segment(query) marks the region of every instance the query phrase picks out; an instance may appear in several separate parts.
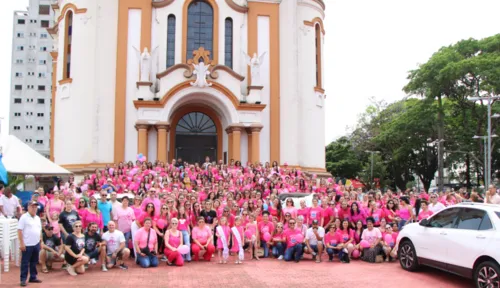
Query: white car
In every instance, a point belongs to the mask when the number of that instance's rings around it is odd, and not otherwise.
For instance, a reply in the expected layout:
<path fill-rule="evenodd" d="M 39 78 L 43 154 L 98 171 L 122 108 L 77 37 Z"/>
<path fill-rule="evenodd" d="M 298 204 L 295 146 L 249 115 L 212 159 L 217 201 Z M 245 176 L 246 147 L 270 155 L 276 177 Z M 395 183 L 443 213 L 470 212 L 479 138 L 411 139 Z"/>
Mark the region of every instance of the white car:
<path fill-rule="evenodd" d="M 500 287 L 500 205 L 477 203 L 461 203 L 444 209 L 422 221 L 406 225 L 403 230 L 399 233 L 397 241 L 398 249 L 398 257 L 402 268 L 408 271 L 415 271 L 422 265 L 428 266 L 447 271 L 474 280 L 476 287 L 487 288 Z"/>

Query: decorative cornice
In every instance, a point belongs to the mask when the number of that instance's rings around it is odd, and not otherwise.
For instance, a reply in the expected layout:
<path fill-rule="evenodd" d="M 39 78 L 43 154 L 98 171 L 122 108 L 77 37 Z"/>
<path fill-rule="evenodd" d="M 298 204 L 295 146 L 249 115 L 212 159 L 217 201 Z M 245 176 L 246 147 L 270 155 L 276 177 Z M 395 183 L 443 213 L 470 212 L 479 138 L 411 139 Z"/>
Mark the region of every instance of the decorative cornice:
<path fill-rule="evenodd" d="M 233 70 L 227 66 L 223 65 L 217 65 L 213 67 L 211 71 L 210 76 L 213 79 L 217 79 L 219 76 L 217 72 L 218 70 L 225 71 L 236 79 L 240 81 L 242 81 L 246 78 L 245 77 L 237 73 Z"/>
<path fill-rule="evenodd" d="M 251 125 L 251 126 L 245 128 L 248 134 L 252 134 L 254 132 L 259 132 L 263 129 L 263 125 L 259 123 L 254 123 L 252 124 Z"/>
<path fill-rule="evenodd" d="M 236 123 L 228 126 L 225 130 L 228 134 L 230 134 L 236 131 L 241 132 L 245 129 L 245 126 L 241 124 L 237 123 Z"/>
<path fill-rule="evenodd" d="M 58 25 L 53 26 L 55 27 L 50 28 L 46 28 L 47 32 L 52 36 L 57 35 L 58 31 Z"/>
<path fill-rule="evenodd" d="M 52 5 L 51 3 L 51 8 L 55 11 L 60 9 L 59 4 L 57 3 L 53 3 Z"/>
<path fill-rule="evenodd" d="M 173 0 L 165 0 L 155 1 L 153 0 L 152 3 L 152 7 L 155 8 L 162 8 L 167 6 L 173 3 L 175 1 Z"/>
<path fill-rule="evenodd" d="M 317 17 L 316 17 L 310 21 L 304 21 L 304 25 L 305 25 L 309 26 L 314 27 L 316 23 L 319 23 L 323 36 L 325 33 L 324 24 L 321 18 Z"/>
<path fill-rule="evenodd" d="M 248 7 L 237 5 L 239 4 L 234 3 L 234 1 L 232 0 L 225 0 L 225 1 L 229 7 L 238 12 L 243 13 L 247 13 L 248 11 Z"/>
<path fill-rule="evenodd" d="M 136 83 L 136 87 L 139 88 L 141 86 L 146 86 L 151 87 L 153 83 L 148 81 L 139 81 Z"/>
<path fill-rule="evenodd" d="M 315 87 L 314 90 L 316 92 L 320 92 L 318 93 L 324 94 L 325 92 L 325 90 L 323 88 L 319 87 Z"/>
<path fill-rule="evenodd" d="M 315 2 L 320 5 L 323 10 L 326 10 L 326 6 L 324 2 L 322 1 L 324 0 L 312 0 Z"/>
<path fill-rule="evenodd" d="M 156 76 L 157 79 L 160 79 L 167 76 L 168 75 L 178 69 L 182 69 L 183 68 L 187 70 L 184 72 L 184 76 L 187 78 L 191 78 L 193 74 L 193 67 L 189 65 L 184 63 L 179 63 L 181 64 L 176 64 L 168 68 L 164 71 L 160 73 L 159 72 Z"/>
<path fill-rule="evenodd" d="M 247 89 L 247 93 L 251 92 L 249 91 L 252 90 L 262 90 L 264 86 L 248 86 Z"/>
<path fill-rule="evenodd" d="M 88 12 L 86 8 L 78 8 L 72 3 L 67 3 L 62 9 L 62 10 L 56 22 L 56 26 L 57 25 L 63 20 L 65 16 L 67 11 L 71 9 L 76 14 L 80 14 Z"/>
<path fill-rule="evenodd" d="M 170 128 L 170 123 L 166 122 L 158 122 L 153 126 L 157 129 L 155 130 L 166 130 L 166 132 L 169 132 Z"/>
<path fill-rule="evenodd" d="M 166 105 L 167 101 L 177 93 L 185 89 L 192 87 L 191 82 L 193 82 L 188 80 L 178 84 L 172 88 L 158 101 L 140 101 L 136 100 L 133 102 L 136 109 L 143 108 L 162 108 Z M 237 110 L 252 111 L 261 111 L 267 106 L 264 104 L 256 104 L 240 103 L 239 98 L 234 95 L 228 88 L 221 84 L 217 82 L 212 82 L 212 86 L 210 88 L 214 89 L 226 95 L 233 105 Z"/>
<path fill-rule="evenodd" d="M 152 125 L 147 122 L 138 121 L 135 125 L 135 128 L 138 130 L 148 130 L 150 129 Z"/>
<path fill-rule="evenodd" d="M 63 79 L 58 82 L 60 86 L 61 85 L 68 84 L 68 83 L 72 83 L 73 79 L 72 81 L 72 78 L 66 78 L 64 79 Z"/>

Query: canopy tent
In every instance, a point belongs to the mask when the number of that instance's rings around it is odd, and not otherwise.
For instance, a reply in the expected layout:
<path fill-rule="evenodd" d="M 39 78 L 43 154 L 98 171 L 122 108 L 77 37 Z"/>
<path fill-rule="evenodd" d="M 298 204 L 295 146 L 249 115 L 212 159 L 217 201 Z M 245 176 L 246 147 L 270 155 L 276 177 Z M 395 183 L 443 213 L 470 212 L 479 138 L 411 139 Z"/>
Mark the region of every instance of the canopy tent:
<path fill-rule="evenodd" d="M 1 153 L 3 154 L 2 161 L 5 168 L 10 174 L 31 175 L 41 175 L 52 176 L 73 174 L 71 172 L 52 162 L 12 135 L 0 135 L 0 141 Z"/>

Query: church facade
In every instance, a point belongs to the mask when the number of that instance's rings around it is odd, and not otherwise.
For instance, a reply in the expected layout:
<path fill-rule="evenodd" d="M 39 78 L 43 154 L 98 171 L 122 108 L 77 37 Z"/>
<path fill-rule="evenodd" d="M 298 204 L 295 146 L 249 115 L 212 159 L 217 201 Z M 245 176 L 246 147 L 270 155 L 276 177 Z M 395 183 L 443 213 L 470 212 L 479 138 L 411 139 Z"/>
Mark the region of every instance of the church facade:
<path fill-rule="evenodd" d="M 312 172 L 325 172 L 325 128 L 323 58 L 325 3 L 321 0 L 60 0 L 52 6 L 56 14 L 56 25 L 48 30 L 55 41 L 51 54 L 53 59 L 51 143 L 51 160 L 73 171 L 85 170 L 123 161 L 134 161 L 137 154 L 142 153 L 151 161 L 158 160 L 166 162 L 179 158 L 189 162 L 203 162 L 207 155 L 213 160 L 252 162 L 276 162 Z"/>

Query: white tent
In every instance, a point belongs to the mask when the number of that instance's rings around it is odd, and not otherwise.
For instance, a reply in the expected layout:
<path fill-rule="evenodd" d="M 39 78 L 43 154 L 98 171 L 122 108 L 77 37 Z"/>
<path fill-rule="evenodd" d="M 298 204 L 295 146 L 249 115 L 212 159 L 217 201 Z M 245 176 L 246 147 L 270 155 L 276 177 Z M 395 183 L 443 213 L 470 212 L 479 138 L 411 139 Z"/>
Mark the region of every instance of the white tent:
<path fill-rule="evenodd" d="M 7 172 L 12 174 L 31 175 L 48 175 L 52 176 L 72 174 L 71 172 L 52 162 L 12 135 L 0 135 L 0 146 L 2 149 L 1 153 L 3 153 L 2 162 Z"/>

